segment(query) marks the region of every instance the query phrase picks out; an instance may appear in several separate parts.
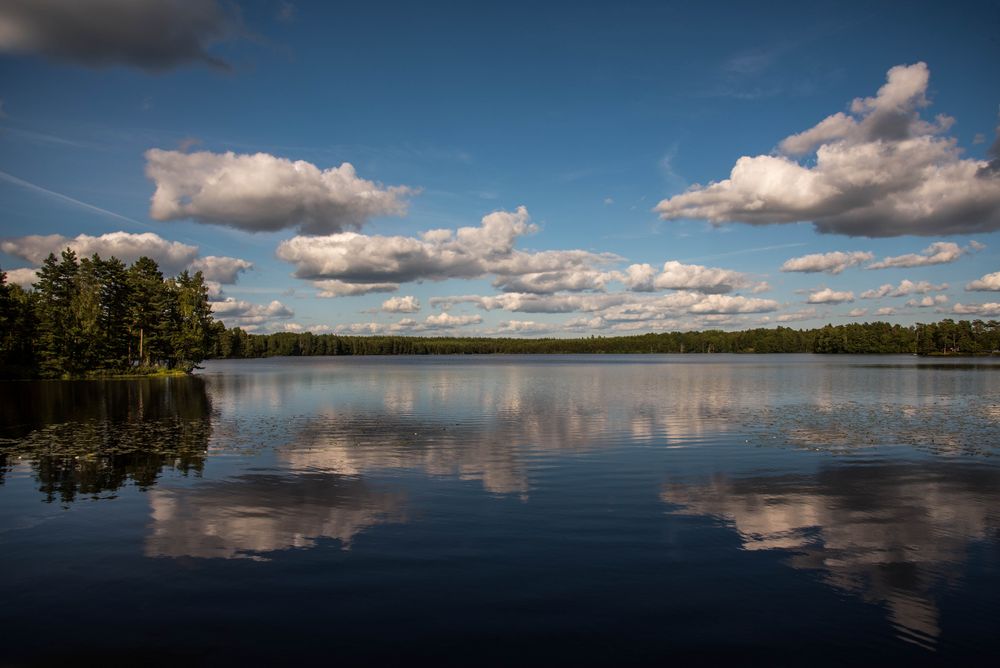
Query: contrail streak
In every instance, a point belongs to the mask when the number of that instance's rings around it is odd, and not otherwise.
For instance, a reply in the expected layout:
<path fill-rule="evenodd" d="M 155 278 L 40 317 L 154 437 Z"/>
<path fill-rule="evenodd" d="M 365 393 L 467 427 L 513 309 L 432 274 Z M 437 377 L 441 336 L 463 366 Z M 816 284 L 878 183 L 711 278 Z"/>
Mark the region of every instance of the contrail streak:
<path fill-rule="evenodd" d="M 0 170 L 0 179 L 21 187 L 68 203 L 92 212 L 109 217 L 125 221 L 144 228 L 152 229 L 152 226 L 134 219 L 82 201 L 24 180 Z"/>

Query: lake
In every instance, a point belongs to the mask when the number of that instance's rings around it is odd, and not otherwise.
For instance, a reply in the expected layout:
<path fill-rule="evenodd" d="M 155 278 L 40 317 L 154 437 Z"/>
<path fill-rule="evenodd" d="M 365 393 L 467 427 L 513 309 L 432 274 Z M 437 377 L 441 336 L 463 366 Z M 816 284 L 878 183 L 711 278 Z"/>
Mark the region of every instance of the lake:
<path fill-rule="evenodd" d="M 5 637 L 0 664 L 197 665 L 431 660 L 439 664 L 657 664 L 697 657 L 773 664 L 969 661 L 1000 649 L 1000 360 L 898 356 L 731 355 L 645 356 L 343 357 L 213 361 L 191 378 L 0 383 L 0 625 Z"/>

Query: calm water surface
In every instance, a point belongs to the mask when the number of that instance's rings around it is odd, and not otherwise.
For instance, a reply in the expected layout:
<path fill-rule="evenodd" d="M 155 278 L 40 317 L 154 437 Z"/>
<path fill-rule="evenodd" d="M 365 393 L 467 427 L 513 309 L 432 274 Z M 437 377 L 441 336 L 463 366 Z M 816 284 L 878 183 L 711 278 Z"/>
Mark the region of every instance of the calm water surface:
<path fill-rule="evenodd" d="M 430 658 L 441 664 L 663 663 L 696 655 L 771 664 L 983 661 L 1000 650 L 1000 360 L 929 360 L 912 357 L 722 356 L 337 358 L 304 358 L 212 362 L 192 378 L 93 382 L 0 382 L 0 664 L 205 665 L 320 661 L 326 664 Z"/>

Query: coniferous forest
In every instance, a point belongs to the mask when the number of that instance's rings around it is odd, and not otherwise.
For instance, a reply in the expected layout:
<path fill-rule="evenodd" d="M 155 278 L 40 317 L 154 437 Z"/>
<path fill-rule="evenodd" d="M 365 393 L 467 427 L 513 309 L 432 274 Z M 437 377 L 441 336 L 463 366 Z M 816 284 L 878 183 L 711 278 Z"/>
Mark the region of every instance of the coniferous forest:
<path fill-rule="evenodd" d="M 332 334 L 295 333 L 251 334 L 239 328 L 228 328 L 212 318 L 207 288 L 200 272 L 165 278 L 154 260 L 143 257 L 130 266 L 113 257 L 105 261 L 97 255 L 81 259 L 69 248 L 58 257 L 50 255 L 39 270 L 33 290 L 10 284 L 0 271 L 0 377 L 66 378 L 192 371 L 203 359 L 335 355 L 707 353 L 814 353 L 964 355 L 996 354 L 1000 349 L 1000 321 L 944 319 L 936 323 L 905 326 L 883 322 L 860 323 L 801 330 L 783 327 L 730 331 L 715 330 L 642 334 L 629 336 L 536 339 L 471 337 L 347 336 Z"/>
<path fill-rule="evenodd" d="M 165 279 L 156 262 L 143 256 L 130 266 L 113 257 L 105 260 L 96 255 L 81 259 L 69 248 L 58 258 L 51 253 L 38 271 L 33 289 L 27 290 L 6 283 L 6 276 L 0 271 L 0 368 L 4 377 L 72 378 L 78 377 L 190 371 L 213 351 L 214 339 L 208 293 L 201 273 L 182 272 L 179 276 Z"/>
<path fill-rule="evenodd" d="M 860 323 L 801 330 L 783 327 L 730 331 L 714 330 L 642 334 L 630 336 L 525 339 L 521 338 L 374 336 L 345 336 L 330 334 L 297 333 L 251 334 L 238 328 L 228 329 L 217 326 L 212 356 L 220 358 L 250 358 L 280 356 L 345 355 L 507 354 L 620 354 L 643 353 L 834 353 L 867 354 L 976 355 L 996 353 L 1000 348 L 1000 321 L 957 321 L 946 319 L 936 323 L 905 326 L 883 322 Z"/>

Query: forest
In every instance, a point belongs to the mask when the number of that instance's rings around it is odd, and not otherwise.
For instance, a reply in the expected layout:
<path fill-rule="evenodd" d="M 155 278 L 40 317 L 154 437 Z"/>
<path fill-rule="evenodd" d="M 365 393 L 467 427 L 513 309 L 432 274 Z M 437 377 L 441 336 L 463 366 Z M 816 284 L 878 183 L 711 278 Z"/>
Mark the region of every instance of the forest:
<path fill-rule="evenodd" d="M 280 356 L 344 355 L 512 354 L 735 353 L 820 353 L 953 355 L 958 354 L 990 354 L 1000 350 L 1000 321 L 957 321 L 946 319 L 936 323 L 905 326 L 883 322 L 859 323 L 801 330 L 783 327 L 730 331 L 715 330 L 642 334 L 633 336 L 529 339 L 517 338 L 380 336 L 344 336 L 331 334 L 293 333 L 252 334 L 239 329 L 217 328 L 212 356 L 219 358 L 250 358 Z"/>
<path fill-rule="evenodd" d="M 143 256 L 130 266 L 113 257 L 104 261 L 97 255 L 81 259 L 69 248 L 58 258 L 51 253 L 38 271 L 33 289 L 26 290 L 6 282 L 6 275 L 0 270 L 0 377 L 68 378 L 177 372 L 189 372 L 215 349 L 215 334 L 207 288 L 200 272 L 192 274 L 186 271 L 175 277 L 165 278 L 155 261 Z"/>
<path fill-rule="evenodd" d="M 252 358 L 281 356 L 356 355 L 684 353 L 820 353 L 954 355 L 996 354 L 1000 349 L 1000 322 L 993 320 L 945 320 L 908 326 L 879 322 L 828 325 L 818 329 L 760 328 L 738 331 L 711 330 L 577 338 L 424 337 L 409 336 L 345 336 L 334 334 L 292 333 L 253 334 L 213 319 L 206 284 L 200 272 L 164 277 L 156 262 L 144 256 L 130 266 L 113 257 L 105 260 L 96 255 L 81 259 L 69 248 L 58 257 L 51 253 L 42 265 L 31 290 L 8 283 L 0 270 L 0 378 L 69 378 L 189 372 L 207 358 Z"/>

